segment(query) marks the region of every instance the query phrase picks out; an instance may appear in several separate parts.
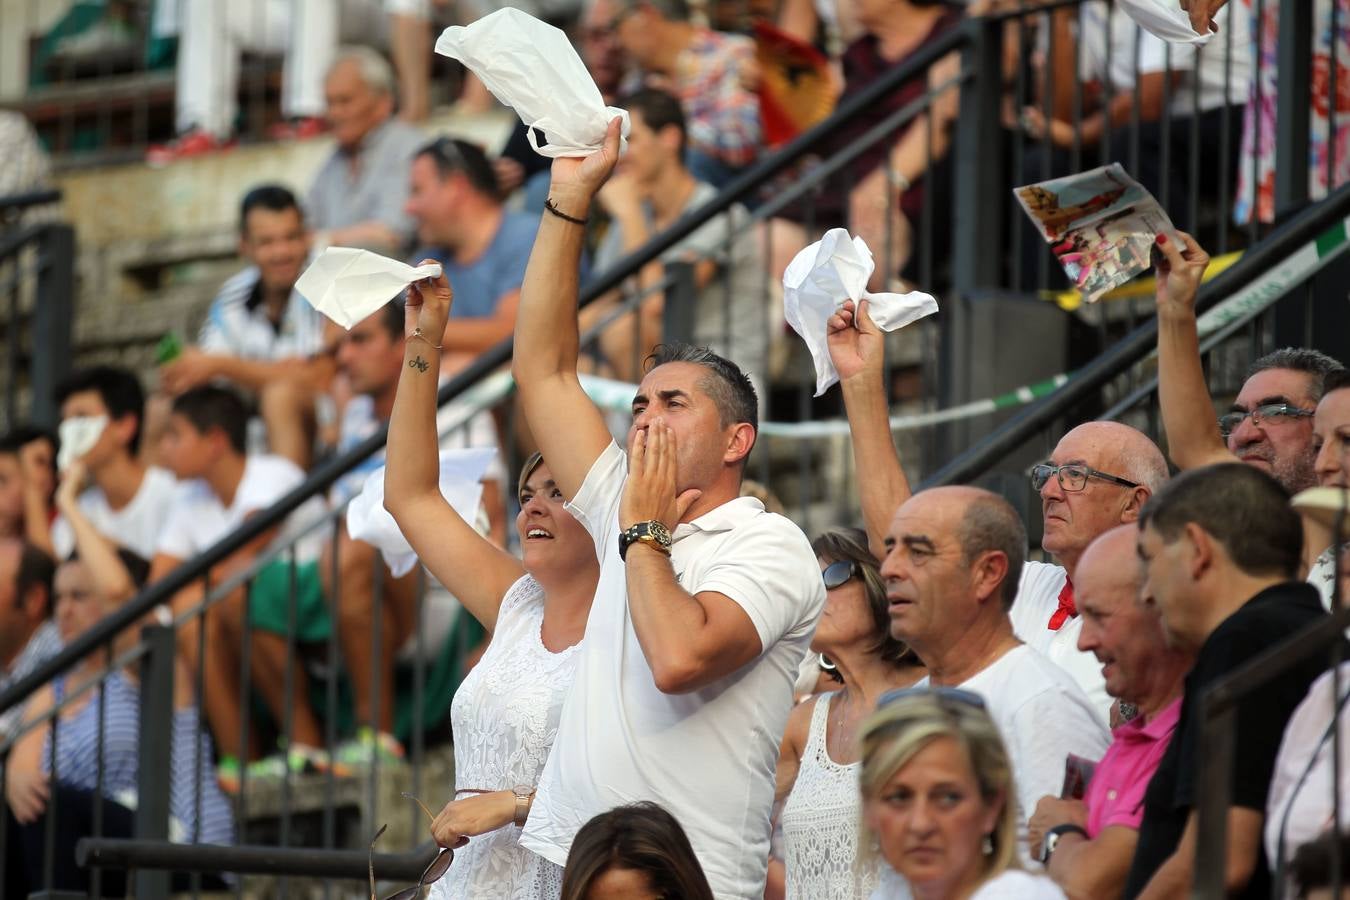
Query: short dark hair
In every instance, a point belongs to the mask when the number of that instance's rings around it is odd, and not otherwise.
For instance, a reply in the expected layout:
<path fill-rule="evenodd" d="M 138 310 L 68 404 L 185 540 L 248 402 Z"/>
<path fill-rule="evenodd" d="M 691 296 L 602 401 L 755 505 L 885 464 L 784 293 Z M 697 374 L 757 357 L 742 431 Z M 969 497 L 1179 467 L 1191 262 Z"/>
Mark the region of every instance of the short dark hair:
<path fill-rule="evenodd" d="M 52 557 L 36 545 L 24 540 L 22 546 L 19 565 L 15 578 L 15 589 L 16 603 L 22 604 L 33 587 L 42 587 L 47 608 L 45 614 L 51 616 L 51 600 L 56 564 Z"/>
<path fill-rule="evenodd" d="M 1328 829 L 1315 839 L 1299 846 L 1295 852 L 1289 865 L 1291 878 L 1298 887 L 1297 897 L 1305 898 L 1314 890 L 1332 887 L 1333 855 L 1339 856 L 1343 874 L 1350 870 L 1346 863 L 1350 858 L 1350 834 L 1337 834 L 1334 829 Z"/>
<path fill-rule="evenodd" d="M 675 96 L 666 91 L 654 88 L 642 88 L 621 99 L 617 105 L 632 112 L 640 112 L 645 125 L 655 132 L 659 132 L 664 128 L 673 126 L 679 129 L 680 134 L 679 155 L 683 160 L 687 144 L 687 128 L 685 116 L 679 101 Z"/>
<path fill-rule="evenodd" d="M 572 842 L 561 886 L 561 900 L 584 900 L 595 880 L 612 868 L 632 869 L 644 873 L 654 891 L 661 896 L 686 900 L 713 900 L 714 895 L 686 834 L 673 815 L 656 803 L 645 801 L 617 807 L 597 815 L 580 828 Z"/>
<path fill-rule="evenodd" d="M 877 637 L 873 650 L 883 662 L 893 666 L 919 665 L 917 658 L 906 643 L 893 637 L 890 628 L 889 604 L 884 581 L 880 575 L 877 561 L 869 549 L 867 535 L 862 529 L 851 527 L 833 529 L 823 532 L 812 541 L 812 548 L 817 558 L 830 562 L 848 562 L 853 564 L 862 582 Z"/>
<path fill-rule="evenodd" d="M 680 362 L 692 363 L 706 368 L 710 374 L 699 385 L 713 400 L 719 412 L 721 428 L 733 424 L 748 423 L 758 431 L 758 398 L 751 380 L 736 364 L 706 348 L 679 342 L 668 342 L 656 346 L 645 362 L 645 371 L 650 371 L 662 365 Z"/>
<path fill-rule="evenodd" d="M 402 302 L 396 299 L 387 303 L 372 315 L 377 315 L 381 326 L 392 340 L 399 341 L 404 338 L 405 326 L 405 308 Z"/>
<path fill-rule="evenodd" d="M 1350 371 L 1343 368 L 1328 373 L 1323 379 L 1321 396 L 1325 397 L 1328 394 L 1334 391 L 1350 388 Z"/>
<path fill-rule="evenodd" d="M 1015 510 L 1007 500 L 990 492 L 983 491 L 967 505 L 957 529 L 957 536 L 962 550 L 963 562 L 969 566 L 982 552 L 1001 551 L 1008 560 L 1008 568 L 999 590 L 1004 611 L 1010 610 L 1014 603 L 1028 552 L 1028 540 L 1025 526 Z"/>
<path fill-rule="evenodd" d="M 284 186 L 277 184 L 265 184 L 253 188 L 244 195 L 240 207 L 239 227 L 241 235 L 247 236 L 247 223 L 249 214 L 256 209 L 262 209 L 278 212 L 294 209 L 303 221 L 304 217 L 303 210 L 293 192 Z"/>
<path fill-rule="evenodd" d="M 618 5 L 625 10 L 631 10 L 643 5 L 649 6 L 664 18 L 671 21 L 684 22 L 691 20 L 692 11 L 688 0 L 618 0 Z"/>
<path fill-rule="evenodd" d="M 206 385 L 188 391 L 175 398 L 172 405 L 172 412 L 180 415 L 189 421 L 196 430 L 204 434 L 216 427 L 225 433 L 231 447 L 239 454 L 246 454 L 247 440 L 248 408 L 241 397 L 232 390 L 214 385 Z"/>
<path fill-rule="evenodd" d="M 1295 578 L 1300 567 L 1303 538 L 1300 518 L 1290 505 L 1290 495 L 1274 478 L 1246 464 L 1236 462 L 1211 465 L 1181 473 L 1148 500 L 1140 512 L 1139 525 L 1141 531 L 1152 526 L 1168 544 L 1176 540 L 1189 522 L 1196 524 L 1222 545 L 1236 566 L 1247 575 Z"/>
<path fill-rule="evenodd" d="M 474 189 L 479 193 L 499 201 L 501 196 L 500 186 L 493 168 L 485 153 L 479 146 L 457 138 L 442 136 L 422 146 L 416 153 L 416 157 L 426 156 L 433 161 L 442 180 L 456 173 L 462 173 Z"/>
<path fill-rule="evenodd" d="M 127 447 L 133 455 L 139 450 L 145 401 L 144 392 L 139 378 L 130 370 L 120 366 L 102 365 L 76 371 L 61 382 L 56 389 L 56 399 L 58 407 L 74 394 L 89 391 L 97 392 L 111 420 L 115 421 L 129 415 L 136 416 L 137 426 Z"/>
<path fill-rule="evenodd" d="M 1263 355 L 1250 364 L 1246 374 L 1248 379 L 1260 372 L 1272 369 L 1286 369 L 1310 375 L 1310 398 L 1315 402 L 1320 399 L 1324 391 L 1324 381 L 1331 373 L 1344 371 L 1343 365 L 1333 358 L 1319 351 L 1310 348 L 1292 347 L 1284 347 Z"/>
<path fill-rule="evenodd" d="M 25 425 L 15 427 L 0 437 L 0 455 L 17 455 L 24 446 L 38 439 L 46 439 L 55 449 L 59 449 L 59 440 L 53 432 L 33 425 Z"/>
<path fill-rule="evenodd" d="M 126 548 L 118 546 L 114 551 L 134 585 L 138 590 L 144 586 L 148 580 L 150 564 L 145 558 Z M 80 561 L 80 555 L 76 547 L 64 561 L 71 562 Z"/>

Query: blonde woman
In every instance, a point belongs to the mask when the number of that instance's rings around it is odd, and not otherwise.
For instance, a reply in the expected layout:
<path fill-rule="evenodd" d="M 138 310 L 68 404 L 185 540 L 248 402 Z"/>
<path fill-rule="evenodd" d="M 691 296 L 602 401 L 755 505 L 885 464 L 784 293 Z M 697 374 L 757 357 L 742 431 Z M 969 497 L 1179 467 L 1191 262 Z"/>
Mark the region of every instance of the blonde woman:
<path fill-rule="evenodd" d="M 1061 889 L 1047 878 L 1020 870 L 1017 861 L 1017 828 L 1014 786 L 1006 748 L 979 695 L 955 688 L 909 688 L 887 694 L 862 729 L 862 847 L 876 848 L 894 871 L 902 876 L 915 900 L 1065 900 Z M 895 897 L 894 889 L 881 888 L 878 896 Z"/>

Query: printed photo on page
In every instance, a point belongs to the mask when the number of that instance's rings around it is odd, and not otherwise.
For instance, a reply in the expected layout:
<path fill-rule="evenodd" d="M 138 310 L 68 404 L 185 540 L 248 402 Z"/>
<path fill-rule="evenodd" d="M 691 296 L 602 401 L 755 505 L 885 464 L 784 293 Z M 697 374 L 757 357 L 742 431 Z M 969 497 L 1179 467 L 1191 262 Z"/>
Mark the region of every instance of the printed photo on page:
<path fill-rule="evenodd" d="M 1014 189 L 1015 196 L 1051 248 L 1057 260 L 1086 302 L 1092 302 L 1151 267 L 1151 254 L 1157 234 L 1166 234 L 1174 240 L 1180 240 L 1167 214 L 1147 190 L 1127 174 L 1119 163 Z"/>

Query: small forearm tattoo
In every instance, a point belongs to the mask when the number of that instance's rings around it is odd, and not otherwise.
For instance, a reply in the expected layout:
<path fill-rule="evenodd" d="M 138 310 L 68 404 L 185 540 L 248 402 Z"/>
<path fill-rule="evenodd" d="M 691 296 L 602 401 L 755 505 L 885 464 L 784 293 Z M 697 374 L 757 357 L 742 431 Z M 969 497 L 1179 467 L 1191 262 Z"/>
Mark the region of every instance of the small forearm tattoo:
<path fill-rule="evenodd" d="M 425 373 L 429 368 L 429 363 L 419 355 L 413 360 L 409 362 L 408 367 L 415 368 L 420 372 Z"/>

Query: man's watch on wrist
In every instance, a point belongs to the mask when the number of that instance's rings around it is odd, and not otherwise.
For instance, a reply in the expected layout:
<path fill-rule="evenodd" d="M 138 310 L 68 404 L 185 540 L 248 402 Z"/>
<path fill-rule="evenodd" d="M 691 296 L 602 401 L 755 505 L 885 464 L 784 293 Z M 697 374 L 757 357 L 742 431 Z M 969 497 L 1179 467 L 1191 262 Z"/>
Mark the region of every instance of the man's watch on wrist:
<path fill-rule="evenodd" d="M 621 560 L 625 560 L 628 549 L 635 543 L 644 543 L 667 556 L 671 555 L 673 540 L 671 533 L 664 524 L 655 519 L 637 523 L 619 533 L 619 549 Z"/>
<path fill-rule="evenodd" d="M 1088 835 L 1085 829 L 1074 823 L 1065 823 L 1053 827 L 1046 832 L 1042 840 L 1042 849 L 1040 860 L 1041 864 L 1048 864 L 1051 856 L 1060 840 L 1064 834 L 1072 833 L 1077 834 L 1087 839 Z"/>
<path fill-rule="evenodd" d="M 536 789 L 532 786 L 526 785 L 518 785 L 511 788 L 515 799 L 515 806 L 513 816 L 513 823 L 520 828 L 525 825 Z"/>

